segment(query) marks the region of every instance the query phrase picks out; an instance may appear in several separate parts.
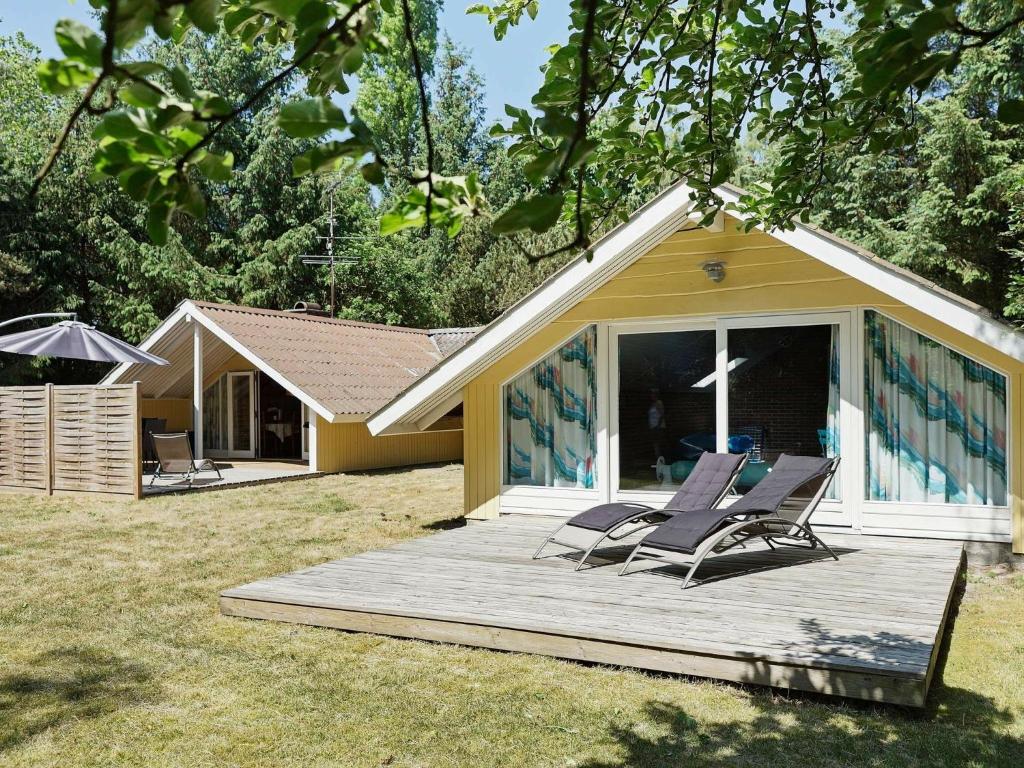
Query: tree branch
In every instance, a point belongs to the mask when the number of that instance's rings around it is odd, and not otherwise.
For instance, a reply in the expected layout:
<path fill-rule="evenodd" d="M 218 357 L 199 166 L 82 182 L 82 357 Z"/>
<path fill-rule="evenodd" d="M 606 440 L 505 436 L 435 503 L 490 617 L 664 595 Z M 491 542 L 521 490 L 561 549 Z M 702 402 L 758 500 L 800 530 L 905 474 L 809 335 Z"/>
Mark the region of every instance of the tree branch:
<path fill-rule="evenodd" d="M 102 69 L 95 79 L 86 89 L 81 99 L 65 123 L 57 140 L 52 147 L 43 165 L 34 178 L 29 191 L 29 197 L 35 197 L 42 183 L 49 174 L 64 148 L 73 129 L 84 113 L 91 110 L 92 99 L 110 75 L 114 68 L 113 57 L 115 42 L 115 29 L 119 0 L 110 0 L 104 24 L 106 38 L 101 54 Z"/>
<path fill-rule="evenodd" d="M 416 42 L 409 0 L 402 0 L 403 18 L 403 23 L 406 40 L 410 48 L 410 53 L 418 89 L 422 126 L 424 131 L 427 153 L 427 165 L 426 174 L 427 194 L 425 206 L 426 233 L 429 237 L 431 230 L 431 217 L 434 192 L 434 145 L 430 122 L 429 103 L 425 78 Z"/>
<path fill-rule="evenodd" d="M 189 149 L 177 160 L 176 169 L 181 173 L 192 156 L 209 145 L 221 130 L 241 115 L 251 109 L 278 85 L 288 78 L 316 53 L 320 50 L 327 41 L 334 36 L 343 34 L 351 40 L 347 25 L 356 14 L 369 4 L 370 0 L 359 0 L 345 14 L 317 36 L 313 44 L 306 50 L 296 56 L 290 64 L 264 83 L 249 97 L 229 113 L 207 121 L 213 122 L 213 126 L 202 139 Z"/>

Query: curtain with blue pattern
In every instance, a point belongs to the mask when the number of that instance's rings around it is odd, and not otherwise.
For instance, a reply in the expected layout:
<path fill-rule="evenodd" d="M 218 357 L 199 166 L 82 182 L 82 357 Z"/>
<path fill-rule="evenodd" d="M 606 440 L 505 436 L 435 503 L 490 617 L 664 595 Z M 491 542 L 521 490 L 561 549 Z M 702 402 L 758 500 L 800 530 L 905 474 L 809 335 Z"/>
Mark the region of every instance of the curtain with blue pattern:
<path fill-rule="evenodd" d="M 591 326 L 507 385 L 504 392 L 506 453 L 505 484 L 589 488 L 595 487 L 596 441 L 595 426 L 596 412 L 595 352 L 596 344 L 596 326 Z"/>
<path fill-rule="evenodd" d="M 1007 499 L 1006 434 L 1006 379 L 996 372 L 875 311 L 865 312 L 865 407 L 867 464 L 866 493 L 869 500 L 990 505 L 1005 506 Z"/>

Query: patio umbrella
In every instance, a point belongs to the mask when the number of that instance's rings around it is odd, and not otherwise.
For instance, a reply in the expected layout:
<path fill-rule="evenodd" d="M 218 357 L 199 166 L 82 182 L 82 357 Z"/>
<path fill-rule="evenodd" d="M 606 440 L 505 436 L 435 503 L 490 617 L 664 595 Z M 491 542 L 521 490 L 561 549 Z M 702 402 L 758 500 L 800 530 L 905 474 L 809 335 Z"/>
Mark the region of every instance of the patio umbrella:
<path fill-rule="evenodd" d="M 122 362 L 167 365 L 167 360 L 143 351 L 127 343 L 97 330 L 93 326 L 74 320 L 65 320 L 53 325 L 12 334 L 0 337 L 0 351 L 28 355 L 81 359 L 102 362 Z M 32 315 L 1 323 L 0 326 L 40 316 Z M 48 317 L 70 315 L 51 313 L 41 316 Z"/>

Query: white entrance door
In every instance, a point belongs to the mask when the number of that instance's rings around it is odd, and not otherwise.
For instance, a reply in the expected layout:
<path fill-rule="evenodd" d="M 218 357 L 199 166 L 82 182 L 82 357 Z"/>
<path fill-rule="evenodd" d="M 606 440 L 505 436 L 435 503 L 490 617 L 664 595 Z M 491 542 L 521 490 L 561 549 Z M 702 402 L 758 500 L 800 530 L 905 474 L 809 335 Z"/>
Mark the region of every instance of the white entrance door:
<path fill-rule="evenodd" d="M 255 377 L 253 372 L 228 372 L 206 390 L 204 413 L 205 425 L 204 430 L 205 454 L 215 458 L 255 458 Z"/>

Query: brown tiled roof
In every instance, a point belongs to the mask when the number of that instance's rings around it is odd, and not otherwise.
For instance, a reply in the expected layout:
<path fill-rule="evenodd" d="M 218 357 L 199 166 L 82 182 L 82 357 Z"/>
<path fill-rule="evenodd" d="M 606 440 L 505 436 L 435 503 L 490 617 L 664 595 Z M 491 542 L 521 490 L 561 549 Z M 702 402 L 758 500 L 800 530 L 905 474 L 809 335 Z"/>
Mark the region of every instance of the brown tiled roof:
<path fill-rule="evenodd" d="M 335 414 L 365 414 L 375 411 L 472 336 L 473 329 L 442 329 L 434 331 L 341 320 L 304 314 L 195 301 L 194 306 L 278 374 Z"/>
<path fill-rule="evenodd" d="M 472 339 L 481 328 L 482 327 L 431 329 L 428 333 L 442 356 L 447 356 L 458 350 Z"/>

